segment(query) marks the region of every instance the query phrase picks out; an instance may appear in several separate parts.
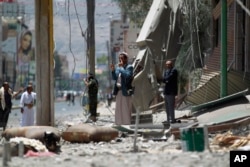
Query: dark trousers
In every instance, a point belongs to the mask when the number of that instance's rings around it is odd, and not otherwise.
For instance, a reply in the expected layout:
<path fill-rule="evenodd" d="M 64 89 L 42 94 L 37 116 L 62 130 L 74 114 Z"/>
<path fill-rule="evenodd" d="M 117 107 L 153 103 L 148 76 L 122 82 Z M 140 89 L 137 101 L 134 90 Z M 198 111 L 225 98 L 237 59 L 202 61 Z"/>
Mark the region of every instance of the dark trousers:
<path fill-rule="evenodd" d="M 175 120 L 175 95 L 165 95 L 165 103 L 166 107 L 167 121 L 170 122 L 172 121 L 173 123 Z"/>
<path fill-rule="evenodd" d="M 90 96 L 89 99 L 89 111 L 91 115 L 92 116 L 96 117 L 97 115 L 97 97 L 95 96 Z"/>
<path fill-rule="evenodd" d="M 5 108 L 4 111 L 0 106 L 0 126 L 1 128 L 2 126 L 4 131 L 7 125 L 8 120 L 10 112 L 10 109 Z"/>

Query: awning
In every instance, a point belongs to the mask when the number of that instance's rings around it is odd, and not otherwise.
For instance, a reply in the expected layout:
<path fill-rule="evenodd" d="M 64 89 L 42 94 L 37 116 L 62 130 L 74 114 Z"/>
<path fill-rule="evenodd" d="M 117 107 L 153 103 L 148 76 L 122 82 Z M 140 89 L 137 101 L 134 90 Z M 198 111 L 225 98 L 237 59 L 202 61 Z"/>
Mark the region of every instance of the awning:
<path fill-rule="evenodd" d="M 170 0 L 154 0 L 152 4 L 149 12 L 146 18 L 136 42 L 141 49 L 138 54 L 134 63 L 135 71 L 136 69 L 136 64 L 140 63 L 142 70 L 135 76 L 134 81 L 135 88 L 134 101 L 135 106 L 138 107 L 140 106 L 142 111 L 148 110 L 155 96 L 158 94 L 159 84 L 165 65 L 165 61 L 171 59 L 175 59 L 177 56 L 181 45 L 179 40 L 181 36 L 181 31 L 179 27 L 179 20 L 177 20 L 178 16 L 180 13 L 179 6 L 182 1 Z"/>
<path fill-rule="evenodd" d="M 178 25 L 181 20 L 177 20 L 178 16 L 180 13 L 179 7 L 182 1 L 170 0 L 154 0 L 151 7 L 149 12 L 146 18 L 136 42 L 141 48 L 146 46 L 150 48 L 154 58 L 163 60 L 170 59 L 175 59 L 177 56 L 181 45 L 179 40 L 181 36 L 181 31 Z"/>
<path fill-rule="evenodd" d="M 157 85 L 156 77 L 154 75 L 155 73 L 152 66 L 153 66 L 151 56 L 152 56 L 149 52 L 149 48 L 145 48 L 145 49 L 139 51 L 139 52 L 135 61 L 134 67 L 134 71 L 136 72 L 132 85 L 136 88 L 135 89 L 133 97 L 133 103 L 135 107 L 140 107 L 139 111 L 143 111 L 148 110 L 149 107 L 153 98 L 155 97 L 156 93 L 153 88 Z"/>

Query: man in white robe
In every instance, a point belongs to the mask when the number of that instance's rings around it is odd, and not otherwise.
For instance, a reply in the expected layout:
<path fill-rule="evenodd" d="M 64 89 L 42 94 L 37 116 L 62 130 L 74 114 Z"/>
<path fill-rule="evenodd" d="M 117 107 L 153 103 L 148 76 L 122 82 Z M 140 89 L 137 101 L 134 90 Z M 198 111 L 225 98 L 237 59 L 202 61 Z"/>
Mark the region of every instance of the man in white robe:
<path fill-rule="evenodd" d="M 114 64 L 110 64 L 112 79 L 115 80 L 115 84 L 113 89 L 113 93 L 116 97 L 115 119 L 115 124 L 118 125 L 130 125 L 131 123 L 133 106 L 132 101 L 132 93 L 133 93 L 132 89 L 131 80 L 133 76 L 133 66 L 130 64 L 128 64 L 128 57 L 127 53 L 123 52 L 119 54 L 119 62 L 116 68 Z"/>
<path fill-rule="evenodd" d="M 32 85 L 28 85 L 27 88 L 27 89 L 22 95 L 20 100 L 21 114 L 22 112 L 21 126 L 33 126 L 35 121 L 34 120 L 34 105 L 36 98 L 36 94 L 37 93 L 33 92 L 33 88 Z"/>

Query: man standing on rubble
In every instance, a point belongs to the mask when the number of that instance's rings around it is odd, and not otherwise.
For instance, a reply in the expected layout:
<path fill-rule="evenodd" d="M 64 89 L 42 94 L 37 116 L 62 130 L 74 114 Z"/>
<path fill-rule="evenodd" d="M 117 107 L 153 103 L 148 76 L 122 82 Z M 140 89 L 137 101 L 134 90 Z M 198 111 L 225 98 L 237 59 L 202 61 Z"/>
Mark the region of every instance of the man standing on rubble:
<path fill-rule="evenodd" d="M 130 64 L 128 64 L 128 54 L 125 52 L 121 52 L 119 55 L 119 62 L 116 66 L 113 64 L 110 65 L 111 71 L 112 79 L 115 80 L 115 84 L 113 90 L 113 96 L 114 94 L 116 99 L 115 116 L 115 124 L 118 125 L 130 125 L 131 123 L 131 117 L 133 106 L 132 99 L 132 95 L 133 91 L 131 88 L 131 83 L 133 75 L 133 66 Z"/>
<path fill-rule="evenodd" d="M 36 94 L 37 93 L 33 92 L 33 87 L 30 83 L 27 87 L 25 92 L 23 92 L 23 93 L 20 100 L 21 114 L 22 112 L 21 126 L 33 126 L 35 122 L 35 117 L 34 119 L 35 112 L 33 107 L 35 103 L 36 98 Z"/>
<path fill-rule="evenodd" d="M 98 121 L 97 120 L 97 112 L 98 96 L 98 88 L 99 86 L 98 81 L 94 76 L 94 74 L 90 73 L 89 73 L 87 78 L 83 80 L 88 89 L 89 106 L 89 110 L 90 114 L 91 114 L 89 118 L 94 122 Z"/>
<path fill-rule="evenodd" d="M 164 84 L 165 82 L 165 87 L 164 91 L 165 101 L 166 110 L 167 118 L 167 123 L 174 123 L 176 122 L 175 117 L 175 98 L 177 94 L 178 90 L 178 74 L 177 70 L 173 67 L 173 65 L 172 61 L 168 60 L 165 64 L 166 66 L 166 70 L 164 71 L 163 82 Z"/>
<path fill-rule="evenodd" d="M 3 128 L 4 131 L 6 128 L 9 116 L 10 112 L 11 114 L 12 104 L 12 99 L 14 98 L 23 91 L 23 88 L 19 88 L 21 89 L 17 92 L 13 92 L 11 88 L 10 87 L 8 82 L 4 82 L 1 88 L 0 89 L 0 127 L 4 127 Z"/>

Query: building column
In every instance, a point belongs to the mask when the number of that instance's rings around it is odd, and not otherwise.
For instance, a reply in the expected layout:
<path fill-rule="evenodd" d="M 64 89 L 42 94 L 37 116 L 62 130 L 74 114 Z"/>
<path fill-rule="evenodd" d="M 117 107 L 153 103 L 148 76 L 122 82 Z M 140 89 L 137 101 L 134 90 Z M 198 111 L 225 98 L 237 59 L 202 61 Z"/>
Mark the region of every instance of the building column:
<path fill-rule="evenodd" d="M 36 0 L 35 2 L 36 20 L 35 18 L 36 41 L 36 84 L 37 102 L 36 106 L 37 108 L 36 121 L 37 125 L 45 125 L 54 126 L 54 75 L 53 46 L 53 0 Z"/>

